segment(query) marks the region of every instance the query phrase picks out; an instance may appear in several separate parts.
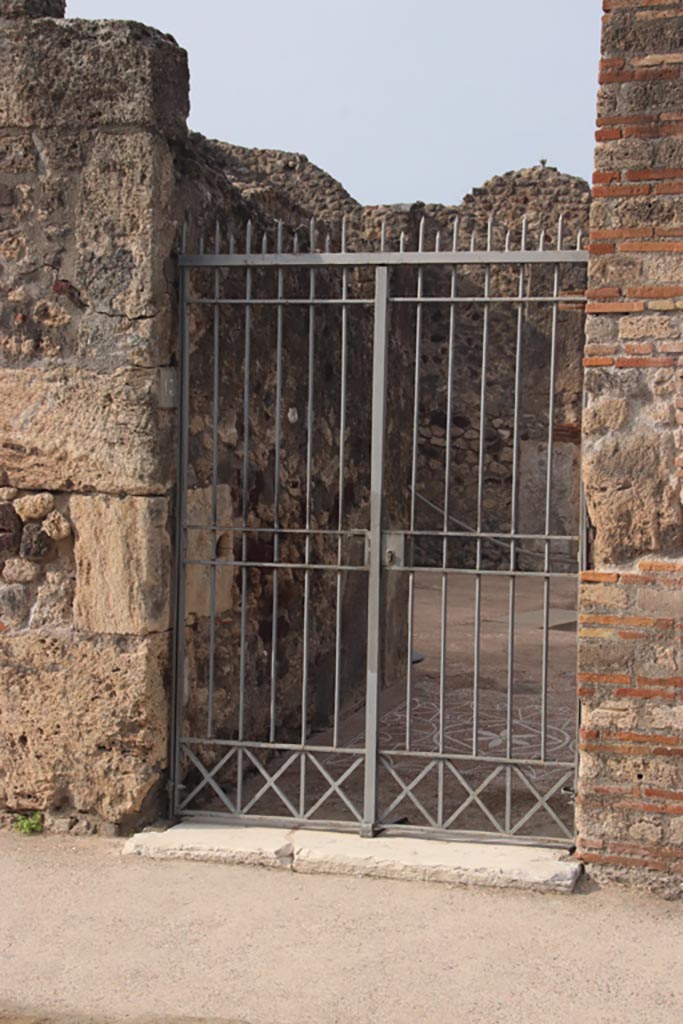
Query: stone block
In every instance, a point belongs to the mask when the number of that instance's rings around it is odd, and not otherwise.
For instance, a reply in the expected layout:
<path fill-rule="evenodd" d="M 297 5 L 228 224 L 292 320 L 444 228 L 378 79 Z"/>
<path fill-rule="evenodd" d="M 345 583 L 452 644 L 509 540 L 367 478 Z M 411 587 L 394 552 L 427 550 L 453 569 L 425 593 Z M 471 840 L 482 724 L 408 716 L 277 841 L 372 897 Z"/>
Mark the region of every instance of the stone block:
<path fill-rule="evenodd" d="M 5 563 L 2 574 L 5 581 L 11 583 L 25 583 L 34 581 L 41 573 L 42 567 L 36 563 L 22 558 L 10 558 Z"/>
<path fill-rule="evenodd" d="M 644 587 L 637 587 L 636 596 L 636 608 L 641 613 L 663 618 L 683 618 L 683 598 L 679 589 L 665 589 L 661 590 L 654 587 Z"/>
<path fill-rule="evenodd" d="M 71 635 L 36 630 L 0 639 L 0 719 L 4 724 L 0 736 L 0 802 L 11 810 L 40 809 L 86 811 L 109 821 L 121 821 L 140 812 L 160 781 L 166 765 L 167 723 L 166 675 L 169 661 L 169 642 L 166 634 L 144 638 L 80 637 L 76 643 Z"/>
<path fill-rule="evenodd" d="M 656 433 L 641 424 L 641 428 L 620 433 L 614 432 L 598 439 L 589 437 L 584 449 L 583 464 L 585 493 L 591 521 L 596 529 L 595 548 L 596 564 L 619 565 L 647 552 L 678 551 L 683 543 L 683 511 L 677 485 L 674 442 L 670 433 Z"/>
<path fill-rule="evenodd" d="M 42 492 L 42 493 L 27 495 L 14 501 L 14 507 L 16 512 L 24 522 L 31 520 L 38 520 L 42 519 L 50 513 L 54 508 L 54 497 L 51 493 Z"/>
<path fill-rule="evenodd" d="M 71 534 L 71 525 L 68 520 L 62 513 L 57 510 L 53 510 L 46 518 L 42 525 L 43 530 L 53 541 L 61 541 L 67 539 Z"/>
<path fill-rule="evenodd" d="M 42 530 L 41 523 L 27 523 L 23 530 L 19 554 L 21 558 L 37 562 L 47 562 L 54 556 L 54 543 L 47 533 Z"/>
<path fill-rule="evenodd" d="M 614 10 L 603 23 L 602 40 L 602 57 L 614 57 L 674 52 L 680 49 L 680 10 L 673 4 L 660 15 L 650 20 L 635 17 L 632 10 Z M 647 7 L 647 0 L 641 5 Z"/>
<path fill-rule="evenodd" d="M 173 479 L 174 451 L 172 430 L 173 414 L 158 411 L 157 372 L 150 370 L 122 370 L 106 375 L 66 366 L 48 368 L 0 369 L 0 458 L 14 484 L 24 489 L 76 490 L 83 491 L 162 493 L 167 490 Z"/>
<path fill-rule="evenodd" d="M 170 587 L 172 571 L 172 553 L 169 529 L 169 501 L 165 498 L 127 497 L 123 499 L 106 495 L 73 496 L 69 505 L 75 534 L 76 586 L 74 609 L 74 623 L 77 629 L 92 633 L 141 635 L 169 628 L 171 610 Z"/>
<path fill-rule="evenodd" d="M 18 554 L 21 539 L 22 527 L 21 520 L 10 503 L 2 503 L 0 506 L 0 558 L 5 559 Z"/>
<path fill-rule="evenodd" d="M 608 612 L 621 611 L 629 607 L 632 596 L 627 588 L 604 584 L 582 584 L 579 589 L 581 607 L 585 611 L 603 610 Z"/>
<path fill-rule="evenodd" d="M 68 20 L 7 21 L 3 27 L 0 108 L 3 127 L 62 129 L 135 126 L 177 138 L 185 137 L 189 100 L 187 56 L 171 37 L 135 22 Z"/>
<path fill-rule="evenodd" d="M 81 299 L 91 310 L 111 316 L 119 316 L 131 319 L 153 317 L 168 305 L 168 283 L 164 276 L 166 260 L 171 250 L 176 227 L 168 205 L 174 192 L 173 163 L 167 144 L 149 132 L 137 132 L 118 136 L 114 147 L 110 135 L 99 133 L 94 140 L 79 180 L 79 192 L 76 207 L 76 243 L 78 252 L 75 275 Z"/>
<path fill-rule="evenodd" d="M 586 435 L 600 434 L 621 428 L 627 420 L 629 410 L 628 403 L 625 398 L 618 396 L 614 397 L 606 396 L 591 403 L 585 410 L 583 420 L 583 430 Z"/>

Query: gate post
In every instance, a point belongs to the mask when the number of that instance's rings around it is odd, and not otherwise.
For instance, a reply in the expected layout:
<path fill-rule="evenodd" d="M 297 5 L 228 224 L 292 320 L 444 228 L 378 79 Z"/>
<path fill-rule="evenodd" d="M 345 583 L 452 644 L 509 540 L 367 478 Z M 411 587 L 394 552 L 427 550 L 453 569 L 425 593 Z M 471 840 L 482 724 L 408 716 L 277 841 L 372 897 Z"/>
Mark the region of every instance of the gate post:
<path fill-rule="evenodd" d="M 385 265 L 376 268 L 375 286 L 371 439 L 370 556 L 368 594 L 368 616 L 364 808 L 361 836 L 371 838 L 375 833 L 377 814 L 377 777 L 379 691 L 382 675 L 383 647 L 383 592 L 382 545 L 384 482 L 384 457 L 386 401 L 387 322 L 389 269 Z"/>

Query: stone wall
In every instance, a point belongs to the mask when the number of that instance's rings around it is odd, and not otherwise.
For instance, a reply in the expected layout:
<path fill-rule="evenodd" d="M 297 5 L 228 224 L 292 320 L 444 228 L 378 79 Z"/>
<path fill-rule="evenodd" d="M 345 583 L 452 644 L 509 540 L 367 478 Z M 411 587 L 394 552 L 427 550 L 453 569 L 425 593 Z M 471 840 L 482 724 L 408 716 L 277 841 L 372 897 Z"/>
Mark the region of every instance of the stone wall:
<path fill-rule="evenodd" d="M 3 297 L 0 319 L 0 503 L 2 582 L 0 595 L 0 806 L 11 812 L 44 810 L 47 823 L 62 828 L 112 827 L 157 811 L 166 764 L 170 650 L 172 489 L 174 482 L 174 412 L 160 408 L 160 372 L 175 360 L 169 262 L 177 229 L 173 220 L 174 150 L 186 133 L 188 83 L 185 55 L 169 38 L 136 24 L 63 21 L 63 2 L 3 0 L 0 25 L 0 269 Z"/>
<path fill-rule="evenodd" d="M 585 353 L 587 408 L 584 423 L 584 475 L 589 512 L 595 528 L 594 567 L 584 575 L 581 590 L 579 682 L 583 707 L 578 814 L 579 854 L 598 874 L 649 883 L 680 894 L 683 869 L 683 609 L 683 509 L 681 503 L 683 463 L 683 6 L 674 0 L 605 0 L 591 231 L 587 341 Z"/>

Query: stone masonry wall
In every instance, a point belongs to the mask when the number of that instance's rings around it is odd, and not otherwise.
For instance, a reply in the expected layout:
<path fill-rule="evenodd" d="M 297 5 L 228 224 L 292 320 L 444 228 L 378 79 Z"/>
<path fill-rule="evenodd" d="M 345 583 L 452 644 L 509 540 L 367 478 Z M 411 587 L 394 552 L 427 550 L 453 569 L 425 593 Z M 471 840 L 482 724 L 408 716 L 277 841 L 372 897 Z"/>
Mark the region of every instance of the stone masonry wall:
<path fill-rule="evenodd" d="M 174 360 L 171 283 L 166 274 L 176 232 L 171 209 L 174 185 L 173 148 L 185 134 L 188 88 L 185 55 L 169 38 L 136 24 L 63 21 L 64 5 L 56 0 L 2 0 L 0 7 L 0 431 L 0 807 L 11 813 L 42 810 L 49 826 L 85 830 L 136 821 L 157 805 L 166 764 L 171 610 L 171 491 L 174 481 L 174 413 L 160 408 L 160 370 Z"/>
<path fill-rule="evenodd" d="M 598 874 L 649 881 L 671 892 L 681 893 L 683 874 L 683 514 L 681 499 L 683 480 L 683 4 L 678 0 L 605 0 L 591 231 L 587 341 L 585 353 L 587 409 L 584 420 L 584 476 L 589 513 L 595 528 L 595 566 L 582 577 L 578 690 L 583 702 L 578 813 L 579 854 Z"/>

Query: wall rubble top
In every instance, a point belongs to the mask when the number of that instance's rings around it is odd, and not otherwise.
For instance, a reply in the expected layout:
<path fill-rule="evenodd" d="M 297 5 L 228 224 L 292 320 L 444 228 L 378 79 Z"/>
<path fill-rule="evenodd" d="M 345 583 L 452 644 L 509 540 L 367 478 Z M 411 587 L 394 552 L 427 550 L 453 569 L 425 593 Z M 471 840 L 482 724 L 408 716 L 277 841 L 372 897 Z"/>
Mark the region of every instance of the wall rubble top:
<path fill-rule="evenodd" d="M 66 9 L 66 0 L 1 0 L 0 17 L 5 18 L 64 18 Z"/>

